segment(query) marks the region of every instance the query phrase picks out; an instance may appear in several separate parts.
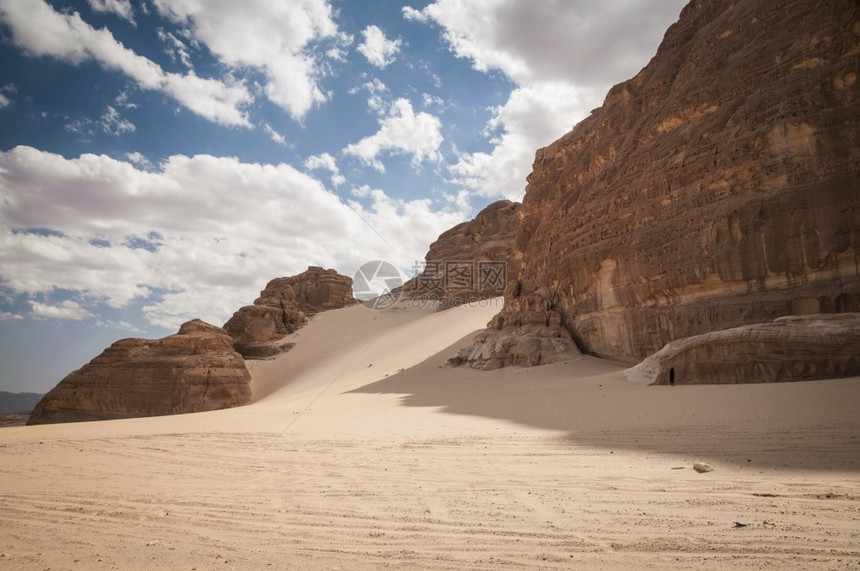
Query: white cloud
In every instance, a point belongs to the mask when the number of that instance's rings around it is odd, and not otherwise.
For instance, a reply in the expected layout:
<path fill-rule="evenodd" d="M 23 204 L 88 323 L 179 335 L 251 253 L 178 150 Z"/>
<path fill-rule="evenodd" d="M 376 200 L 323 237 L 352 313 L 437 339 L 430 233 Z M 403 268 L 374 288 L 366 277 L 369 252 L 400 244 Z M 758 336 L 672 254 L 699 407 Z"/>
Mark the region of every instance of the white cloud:
<path fill-rule="evenodd" d="M 267 135 L 269 135 L 270 139 L 279 145 L 284 146 L 289 146 L 285 137 L 277 131 L 267 123 L 263 123 L 262 126 Z"/>
<path fill-rule="evenodd" d="M 536 150 L 571 130 L 574 125 L 573 118 L 587 116 L 596 94 L 567 83 L 547 82 L 515 89 L 505 104 L 494 109 L 492 118 L 488 124 L 486 132 L 494 146 L 492 151 L 460 155 L 459 161 L 449 169 L 455 181 L 471 191 L 486 197 L 501 195 L 512 200 L 522 200 L 523 194 Z M 562 117 L 571 117 L 566 123 Z"/>
<path fill-rule="evenodd" d="M 6 84 L 0 88 L 0 108 L 7 107 L 13 103 L 12 99 L 6 94 L 13 94 L 17 93 L 17 86 L 13 84 Z"/>
<path fill-rule="evenodd" d="M 165 51 L 172 60 L 179 61 L 187 68 L 193 68 L 191 60 L 190 51 L 186 43 L 179 38 L 175 34 L 166 31 L 162 28 L 158 28 L 157 31 L 158 38 L 165 44 Z"/>
<path fill-rule="evenodd" d="M 353 189 L 352 194 L 358 197 L 371 200 L 369 206 L 365 207 L 357 201 L 347 201 L 350 207 L 374 233 L 381 237 L 389 247 L 384 258 L 404 270 L 414 268 L 417 262 L 423 261 L 429 245 L 433 241 L 443 232 L 465 220 L 468 207 L 463 210 L 441 210 L 435 207 L 430 199 L 422 199 L 407 201 L 390 197 L 382 190 L 364 186 Z M 426 236 L 433 236 L 429 243 Z"/>
<path fill-rule="evenodd" d="M 247 163 L 228 157 L 174 155 L 150 172 L 110 157 L 86 154 L 72 159 L 22 146 L 0 153 L 0 284 L 9 294 L 29 296 L 38 315 L 86 318 L 84 311 L 98 316 L 99 303 L 119 309 L 136 300 L 144 302 L 143 313 L 152 324 L 174 329 L 182 322 L 195 316 L 220 325 L 240 306 L 250 303 L 270 278 L 299 273 L 311 264 L 332 267 L 350 275 L 366 260 L 387 259 L 408 268 L 443 231 L 466 218 L 466 212 L 446 204 L 440 207 L 428 200 L 398 201 L 375 189 L 361 202 L 344 202 L 315 179 L 285 164 Z M 75 293 L 75 306 L 45 303 L 44 297 L 57 290 Z M 321 169 L 332 165 L 322 156 Z"/>
<path fill-rule="evenodd" d="M 116 136 L 129 132 L 134 132 L 136 129 L 135 125 L 129 121 L 121 117 L 118 111 L 113 106 L 108 106 L 101 118 L 101 124 L 104 132 Z"/>
<path fill-rule="evenodd" d="M 415 10 L 403 12 L 407 18 L 432 20 L 443 28 L 444 36 L 456 56 L 470 59 L 476 69 L 483 71 L 498 69 L 520 85 L 538 81 L 570 81 L 582 87 L 605 87 L 634 75 L 651 58 L 668 25 L 676 20 L 686 0 L 620 0 L 613 2 L 594 0 L 571 2 L 567 0 L 545 0 L 537 3 L 527 0 L 437 0 L 422 10 L 417 18 Z"/>
<path fill-rule="evenodd" d="M 91 313 L 72 300 L 65 300 L 56 305 L 52 305 L 34 301 L 29 301 L 33 315 L 38 317 L 54 319 L 82 320 L 93 316 Z"/>
<path fill-rule="evenodd" d="M 438 96 L 436 96 L 426 93 L 422 93 L 422 101 L 425 108 L 436 107 L 440 109 L 444 109 L 446 107 L 446 103 L 444 99 Z"/>
<path fill-rule="evenodd" d="M 381 29 L 374 25 L 370 25 L 363 30 L 364 42 L 357 46 L 358 51 L 363 54 L 368 61 L 375 67 L 384 68 L 391 64 L 395 60 L 403 42 L 400 38 L 393 40 L 387 39 Z"/>
<path fill-rule="evenodd" d="M 225 64 L 235 67 L 248 66 L 261 69 L 266 76 L 265 93 L 269 99 L 289 112 L 298 121 L 314 106 L 326 101 L 326 95 L 319 86 L 321 71 L 312 48 L 316 42 L 325 39 L 343 43 L 352 39 L 338 34 L 337 27 L 332 18 L 331 8 L 325 0 L 294 0 L 290 2 L 272 2 L 268 0 L 250 0 L 242 2 L 214 2 L 202 3 L 196 0 L 153 0 L 161 14 L 182 25 L 187 25 L 195 39 L 204 44 Z M 339 54 L 336 47 L 326 51 L 332 56 Z"/>
<path fill-rule="evenodd" d="M 305 162 L 306 167 L 310 170 L 317 170 L 322 169 L 330 171 L 332 173 L 330 179 L 334 187 L 338 187 L 346 181 L 345 177 L 341 174 L 334 157 L 328 153 L 322 153 L 322 154 L 309 157 Z"/>
<path fill-rule="evenodd" d="M 138 105 L 129 101 L 129 94 L 128 90 L 124 90 L 115 98 L 115 102 L 118 106 L 123 107 L 127 109 L 137 109 Z"/>
<path fill-rule="evenodd" d="M 402 13 L 405 20 L 415 21 L 425 23 L 430 21 L 430 17 L 422 11 L 415 9 L 409 6 L 402 7 Z"/>
<path fill-rule="evenodd" d="M 18 314 L 2 311 L 0 314 L 0 321 L 14 321 L 23 320 L 23 316 Z"/>
<path fill-rule="evenodd" d="M 402 98 L 396 100 L 390 107 L 388 115 L 380 120 L 380 129 L 374 134 L 346 147 L 344 153 L 358 157 L 364 163 L 372 166 L 380 172 L 384 172 L 385 168 L 378 156 L 387 153 L 411 155 L 413 166 L 417 166 L 424 160 L 438 161 L 440 157 L 438 150 L 443 141 L 440 119 L 426 112 L 415 113 L 410 102 Z"/>
<path fill-rule="evenodd" d="M 503 73 L 517 85 L 506 103 L 494 109 L 486 131 L 495 149 L 488 153 L 463 154 L 451 169 L 454 179 L 471 191 L 486 196 L 503 195 L 509 198 L 521 197 L 535 152 L 568 131 L 598 105 L 611 85 L 634 76 L 655 52 L 666 29 L 677 17 L 686 0 L 620 0 L 613 2 L 586 0 L 575 2 L 564 0 L 436 0 L 421 10 L 407 7 L 402 10 L 407 20 L 438 24 L 452 52 L 459 57 L 469 59 L 477 71 Z"/>
<path fill-rule="evenodd" d="M 381 115 L 385 113 L 388 107 L 386 101 L 389 90 L 387 86 L 378 78 L 374 78 L 370 81 L 365 83 L 359 87 L 354 88 L 349 91 L 350 94 L 356 94 L 361 90 L 365 90 L 369 93 L 368 106 Z"/>
<path fill-rule="evenodd" d="M 99 12 L 103 12 L 112 13 L 135 25 L 134 15 L 134 11 L 132 6 L 130 0 L 88 0 L 88 3 L 92 10 Z"/>
<path fill-rule="evenodd" d="M 154 170 L 154 166 L 149 159 L 145 157 L 142 153 L 138 152 L 128 152 L 124 155 L 130 162 L 139 166 L 148 171 Z"/>
<path fill-rule="evenodd" d="M 107 29 L 96 30 L 81 19 L 79 13 L 63 14 L 56 11 L 42 0 L 0 0 L 0 17 L 11 29 L 14 43 L 32 56 L 51 56 L 76 64 L 89 60 L 96 60 L 106 69 L 119 71 L 134 79 L 141 88 L 161 91 L 171 96 L 188 109 L 211 121 L 228 126 L 251 126 L 242 108 L 250 102 L 252 96 L 240 82 L 198 78 L 192 71 L 186 75 L 165 72 L 154 62 L 133 52 L 117 41 Z"/>

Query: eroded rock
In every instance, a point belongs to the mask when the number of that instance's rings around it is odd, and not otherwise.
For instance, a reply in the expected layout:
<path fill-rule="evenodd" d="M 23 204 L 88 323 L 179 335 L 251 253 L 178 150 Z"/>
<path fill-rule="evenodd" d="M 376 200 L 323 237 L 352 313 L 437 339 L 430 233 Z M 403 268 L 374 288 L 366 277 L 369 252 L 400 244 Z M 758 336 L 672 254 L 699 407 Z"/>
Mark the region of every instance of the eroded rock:
<path fill-rule="evenodd" d="M 713 2 L 695 0 L 683 9 L 679 21 L 669 28 L 655 57 L 635 78 L 611 88 L 602 106 L 555 143 L 537 152 L 522 208 L 513 257 L 522 263 L 517 282 L 506 290 L 504 315 L 494 323 L 500 329 L 535 310 L 556 312 L 582 352 L 633 363 L 659 350 L 670 341 L 796 314 L 858 311 L 860 303 L 860 96 L 855 79 L 860 69 L 860 4 L 844 0 L 827 4 L 804 0 Z"/>
<path fill-rule="evenodd" d="M 223 327 L 233 337 L 235 349 L 247 358 L 265 358 L 282 352 L 292 346 L 279 342 L 286 336 L 294 332 L 306 323 L 310 317 L 322 311 L 349 306 L 357 302 L 352 296 L 352 279 L 338 273 L 334 270 L 311 266 L 308 270 L 295 276 L 272 279 L 252 305 L 240 308 Z"/>
<path fill-rule="evenodd" d="M 669 384 L 671 370 L 674 384 L 719 384 L 797 381 L 860 376 L 860 313 L 836 314 L 782 317 L 768 324 L 757 324 L 704 334 L 674 341 L 625 372 L 629 381 L 640 385 Z"/>
<path fill-rule="evenodd" d="M 402 299 L 438 301 L 440 310 L 474 301 L 502 296 L 508 283 L 515 279 L 519 271 L 518 260 L 511 256 L 514 246 L 514 239 L 519 223 L 519 210 L 521 205 L 504 199 L 491 204 L 481 211 L 473 220 L 462 223 L 442 233 L 430 247 L 425 257 L 425 265 L 422 273 L 404 284 L 402 290 Z"/>
<path fill-rule="evenodd" d="M 117 341 L 86 365 L 68 375 L 38 403 L 28 420 L 28 424 L 41 424 L 167 415 L 223 409 L 247 404 L 251 398 L 250 375 L 241 356 L 233 349 L 231 337 L 222 329 L 199 320 L 193 320 L 182 325 L 177 334 L 155 340 L 130 338 Z"/>

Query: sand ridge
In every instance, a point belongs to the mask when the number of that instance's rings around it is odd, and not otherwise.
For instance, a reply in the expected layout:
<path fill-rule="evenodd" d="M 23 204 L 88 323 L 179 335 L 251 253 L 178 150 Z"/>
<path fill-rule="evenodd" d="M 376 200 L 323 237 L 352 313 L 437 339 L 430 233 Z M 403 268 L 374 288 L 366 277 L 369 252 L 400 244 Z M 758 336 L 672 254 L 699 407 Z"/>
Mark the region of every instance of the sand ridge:
<path fill-rule="evenodd" d="M 356 307 L 324 313 L 295 335 L 296 348 L 276 360 L 252 365 L 256 403 L 237 409 L 192 415 L 0 429 L 0 569 L 142 568 L 469 569 L 526 568 L 700 568 L 703 562 L 731 568 L 855 568 L 860 565 L 860 431 L 860 379 L 741 386 L 635 387 L 623 378 L 624 365 L 583 356 L 565 363 L 529 369 L 512 368 L 489 372 L 444 368 L 444 361 L 498 310 L 491 307 L 464 307 L 440 313 L 410 307 L 384 314 Z M 710 462 L 716 471 L 702 475 L 691 470 L 693 461 Z"/>

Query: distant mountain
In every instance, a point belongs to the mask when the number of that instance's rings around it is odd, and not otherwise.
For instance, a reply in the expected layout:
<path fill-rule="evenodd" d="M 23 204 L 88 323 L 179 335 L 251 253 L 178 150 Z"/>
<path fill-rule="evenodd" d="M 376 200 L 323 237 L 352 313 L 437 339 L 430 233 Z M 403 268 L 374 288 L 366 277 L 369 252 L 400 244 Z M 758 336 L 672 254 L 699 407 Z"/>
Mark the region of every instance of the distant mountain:
<path fill-rule="evenodd" d="M 0 414 L 24 413 L 28 413 L 32 411 L 43 395 L 35 393 L 15 393 L 0 391 Z"/>

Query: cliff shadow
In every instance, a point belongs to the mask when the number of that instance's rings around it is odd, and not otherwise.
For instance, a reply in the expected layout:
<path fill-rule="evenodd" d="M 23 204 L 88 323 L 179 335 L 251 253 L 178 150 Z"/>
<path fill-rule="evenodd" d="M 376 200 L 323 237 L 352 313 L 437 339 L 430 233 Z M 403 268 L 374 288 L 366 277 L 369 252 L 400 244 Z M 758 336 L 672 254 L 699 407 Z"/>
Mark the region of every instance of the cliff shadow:
<path fill-rule="evenodd" d="M 672 462 L 694 462 L 727 463 L 750 468 L 761 467 L 800 470 L 841 470 L 860 471 L 860 417 L 855 413 L 860 401 L 860 378 L 805 382 L 739 385 L 637 386 L 628 382 L 623 374 L 624 364 L 583 356 L 562 363 L 532 368 L 508 368 L 492 371 L 444 367 L 444 355 L 455 353 L 453 349 L 408 370 L 349 392 L 371 394 L 399 394 L 404 407 L 438 407 L 441 413 L 490 418 L 562 433 L 561 440 L 571 444 L 605 448 L 610 451 L 648 451 L 678 457 Z"/>

